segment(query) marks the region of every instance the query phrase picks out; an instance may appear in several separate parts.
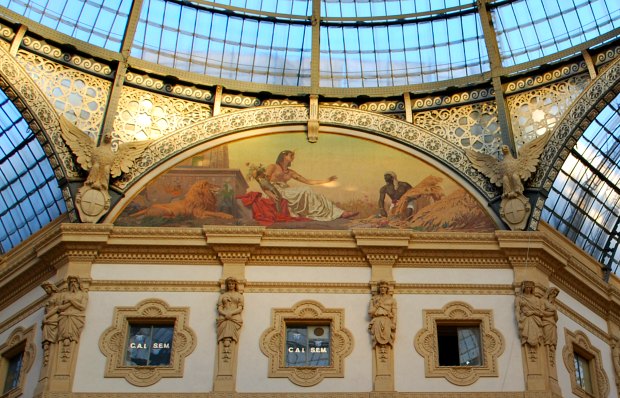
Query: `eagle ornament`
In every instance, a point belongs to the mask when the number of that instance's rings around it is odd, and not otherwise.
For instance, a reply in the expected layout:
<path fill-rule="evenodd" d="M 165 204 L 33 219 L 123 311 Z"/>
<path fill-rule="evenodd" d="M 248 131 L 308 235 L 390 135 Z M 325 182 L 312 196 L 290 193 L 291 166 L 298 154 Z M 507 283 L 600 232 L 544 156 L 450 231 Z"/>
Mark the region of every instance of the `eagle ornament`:
<path fill-rule="evenodd" d="M 501 149 L 503 156 L 501 160 L 486 154 L 467 149 L 465 151 L 466 155 L 477 170 L 489 178 L 490 182 L 502 188 L 502 199 L 500 205 L 500 218 L 513 230 L 524 230 L 531 211 L 531 206 L 528 199 L 523 195 L 525 182 L 535 173 L 541 155 L 549 138 L 549 134 L 544 134 L 523 145 L 519 151 L 517 158 L 513 157 L 507 145 L 502 145 Z"/>
<path fill-rule="evenodd" d="M 118 177 L 123 173 L 129 171 L 151 141 L 134 141 L 119 144 L 116 152 L 112 150 L 110 135 L 104 135 L 102 142 L 99 146 L 87 135 L 62 115 L 60 117 L 61 134 L 65 142 L 76 157 L 79 164 L 89 174 L 83 186 L 79 189 L 76 198 L 76 206 L 82 221 L 95 223 L 110 209 L 110 196 L 108 192 L 110 177 Z"/>

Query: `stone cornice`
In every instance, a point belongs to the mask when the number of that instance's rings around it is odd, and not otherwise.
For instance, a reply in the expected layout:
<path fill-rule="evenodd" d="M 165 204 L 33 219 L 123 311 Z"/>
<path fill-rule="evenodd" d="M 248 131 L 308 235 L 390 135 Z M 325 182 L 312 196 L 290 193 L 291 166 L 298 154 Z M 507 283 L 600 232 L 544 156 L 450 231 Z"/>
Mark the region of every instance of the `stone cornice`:
<path fill-rule="evenodd" d="M 391 229 L 366 229 L 331 231 L 309 230 L 278 230 L 259 227 L 150 228 L 118 227 L 111 224 L 68 224 L 56 222 L 45 228 L 4 257 L 0 274 L 0 288 L 13 293 L 4 296 L 0 306 L 6 306 L 53 274 L 55 264 L 73 260 L 104 264 L 115 263 L 220 266 L 226 262 L 242 262 L 247 266 L 275 266 L 362 267 L 385 264 L 396 267 L 419 268 L 509 269 L 513 267 L 537 267 L 549 276 L 549 280 L 605 319 L 620 319 L 620 291 L 615 277 L 609 285 L 603 281 L 600 266 L 549 226 L 541 222 L 539 231 L 497 231 L 493 233 L 422 233 Z M 399 285 L 396 290 L 409 291 L 430 291 L 444 288 Z M 212 290 L 211 286 L 205 287 L 184 285 L 183 289 Z M 270 289 L 275 287 L 248 284 L 248 289 Z M 316 287 L 303 285 L 304 290 Z M 464 287 L 468 292 L 476 288 Z M 94 280 L 93 289 L 99 288 Z M 279 286 L 285 290 L 291 287 Z"/>

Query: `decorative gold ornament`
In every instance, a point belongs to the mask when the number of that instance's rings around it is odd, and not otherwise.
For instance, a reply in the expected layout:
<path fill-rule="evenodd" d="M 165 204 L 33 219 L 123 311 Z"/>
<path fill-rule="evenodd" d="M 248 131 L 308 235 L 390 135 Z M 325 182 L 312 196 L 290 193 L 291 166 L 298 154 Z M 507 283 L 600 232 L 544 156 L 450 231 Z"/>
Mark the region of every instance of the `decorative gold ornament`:
<path fill-rule="evenodd" d="M 531 210 L 528 199 L 523 195 L 524 189 L 523 182 L 527 181 L 535 171 L 549 135 L 545 134 L 524 145 L 519 152 L 517 158 L 513 157 L 507 144 L 502 146 L 503 159 L 499 160 L 492 156 L 470 150 L 464 150 L 467 156 L 475 168 L 489 178 L 491 183 L 503 188 L 502 199 L 500 207 L 500 216 L 512 230 L 524 230 Z"/>
<path fill-rule="evenodd" d="M 104 135 L 102 145 L 96 146 L 95 142 L 69 121 L 62 114 L 59 118 L 61 127 L 62 137 L 75 155 L 80 166 L 89 173 L 84 185 L 79 189 L 76 199 L 76 205 L 82 221 L 96 223 L 110 208 L 110 197 L 108 192 L 110 176 L 117 177 L 131 168 L 136 160 L 151 141 L 136 141 L 119 144 L 116 152 L 112 150 L 112 145 L 109 135 Z"/>

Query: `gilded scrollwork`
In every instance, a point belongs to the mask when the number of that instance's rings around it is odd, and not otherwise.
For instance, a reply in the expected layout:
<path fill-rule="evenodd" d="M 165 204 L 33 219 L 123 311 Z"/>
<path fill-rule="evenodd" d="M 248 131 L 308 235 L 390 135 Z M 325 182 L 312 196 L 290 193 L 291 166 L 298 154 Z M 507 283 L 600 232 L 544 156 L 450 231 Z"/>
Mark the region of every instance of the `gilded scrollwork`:
<path fill-rule="evenodd" d="M 165 80 L 156 78 L 152 76 L 129 71 L 125 77 L 126 84 L 140 87 L 150 91 L 154 90 L 163 95 L 167 95 L 171 94 L 175 96 L 189 100 L 200 101 L 209 101 L 213 99 L 213 93 L 209 90 L 202 89 L 195 87 L 177 83 L 166 82 Z"/>
<path fill-rule="evenodd" d="M 432 96 L 421 98 L 419 98 L 412 102 L 412 107 L 414 111 L 423 111 L 434 108 L 438 108 L 455 105 L 460 105 L 494 99 L 494 92 L 492 88 L 483 88 L 479 89 L 475 89 L 450 95 L 440 96 Z"/>

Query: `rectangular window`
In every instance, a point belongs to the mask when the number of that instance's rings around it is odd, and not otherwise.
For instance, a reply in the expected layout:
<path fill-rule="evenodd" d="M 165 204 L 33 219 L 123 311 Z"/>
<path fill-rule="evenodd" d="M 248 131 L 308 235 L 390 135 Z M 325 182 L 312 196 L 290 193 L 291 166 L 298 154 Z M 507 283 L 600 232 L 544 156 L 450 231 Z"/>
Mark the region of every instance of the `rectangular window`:
<path fill-rule="evenodd" d="M 575 374 L 576 380 L 578 385 L 589 394 L 593 393 L 591 378 L 590 365 L 590 361 L 584 357 L 579 354 L 575 352 L 574 354 Z"/>
<path fill-rule="evenodd" d="M 330 326 L 325 324 L 323 325 L 286 325 L 286 341 L 285 366 L 290 367 L 302 367 L 306 366 L 313 367 L 323 367 L 331 365 L 330 346 Z"/>
<path fill-rule="evenodd" d="M 18 352 L 5 358 L 6 362 L 7 370 L 4 382 L 4 385 L 2 394 L 5 394 L 19 386 L 20 376 L 23 362 L 23 358 L 24 352 L 22 348 Z"/>
<path fill-rule="evenodd" d="M 458 326 L 452 325 L 441 325 L 437 324 L 437 333 L 439 357 L 439 366 L 483 366 L 482 355 L 482 351 L 479 325 Z"/>
<path fill-rule="evenodd" d="M 174 331 L 174 324 L 168 324 L 154 325 L 148 324 L 130 324 L 125 359 L 125 366 L 171 366 L 171 357 L 172 343 Z"/>

